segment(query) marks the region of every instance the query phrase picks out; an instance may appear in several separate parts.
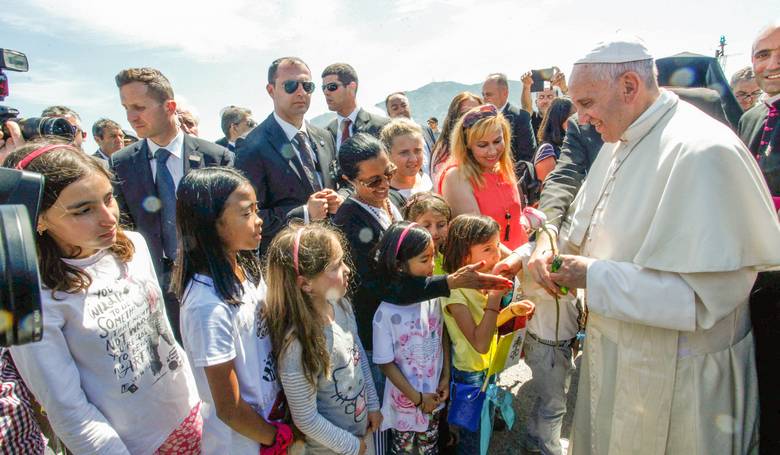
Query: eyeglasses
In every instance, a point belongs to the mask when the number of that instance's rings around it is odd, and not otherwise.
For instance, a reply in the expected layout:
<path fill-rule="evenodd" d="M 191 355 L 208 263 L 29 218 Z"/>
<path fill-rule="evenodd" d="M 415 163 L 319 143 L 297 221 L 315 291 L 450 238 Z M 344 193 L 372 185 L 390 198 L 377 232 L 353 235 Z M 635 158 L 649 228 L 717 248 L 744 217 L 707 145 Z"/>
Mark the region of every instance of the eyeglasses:
<path fill-rule="evenodd" d="M 357 182 L 367 188 L 374 189 L 378 188 L 385 182 L 389 183 L 397 171 L 397 166 L 393 165 L 386 170 L 384 174 L 380 176 L 376 176 L 365 182 L 361 180 L 357 179 Z"/>
<path fill-rule="evenodd" d="M 327 91 L 329 92 L 333 92 L 337 90 L 341 86 L 345 86 L 344 84 L 336 82 L 333 82 L 325 84 L 322 87 L 323 92 Z"/>
<path fill-rule="evenodd" d="M 295 93 L 297 90 L 300 83 L 306 93 L 311 94 L 315 89 L 315 82 L 310 81 L 287 80 L 283 82 L 283 86 L 286 93 L 291 94 Z"/>
<path fill-rule="evenodd" d="M 754 99 L 758 97 L 762 94 L 762 90 L 758 89 L 758 90 L 749 93 L 747 92 L 739 91 L 735 93 L 736 98 L 741 99 L 745 99 L 750 98 Z"/>
<path fill-rule="evenodd" d="M 470 128 L 480 120 L 485 118 L 497 116 L 497 110 L 495 106 L 491 104 L 487 104 L 471 110 L 463 117 L 463 130 Z"/>

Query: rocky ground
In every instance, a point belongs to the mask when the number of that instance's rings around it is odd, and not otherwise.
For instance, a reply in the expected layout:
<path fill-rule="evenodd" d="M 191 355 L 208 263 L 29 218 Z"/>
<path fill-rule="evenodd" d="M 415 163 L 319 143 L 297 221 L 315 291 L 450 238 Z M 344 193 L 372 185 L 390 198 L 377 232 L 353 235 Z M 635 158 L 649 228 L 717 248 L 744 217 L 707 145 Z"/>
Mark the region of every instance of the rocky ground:
<path fill-rule="evenodd" d="M 531 410 L 531 405 L 534 394 L 528 383 L 531 377 L 531 371 L 522 360 L 519 364 L 501 373 L 499 384 L 504 390 L 508 390 L 514 397 L 513 401 L 516 418 L 513 429 L 500 432 L 493 432 L 489 454 L 494 455 L 523 455 L 533 453 L 525 450 L 524 446 L 526 421 Z M 564 453 L 570 432 L 573 415 L 573 410 L 576 398 L 576 390 L 579 374 L 580 355 L 575 362 L 577 369 L 573 372 L 567 403 L 567 413 L 564 418 L 562 433 Z"/>

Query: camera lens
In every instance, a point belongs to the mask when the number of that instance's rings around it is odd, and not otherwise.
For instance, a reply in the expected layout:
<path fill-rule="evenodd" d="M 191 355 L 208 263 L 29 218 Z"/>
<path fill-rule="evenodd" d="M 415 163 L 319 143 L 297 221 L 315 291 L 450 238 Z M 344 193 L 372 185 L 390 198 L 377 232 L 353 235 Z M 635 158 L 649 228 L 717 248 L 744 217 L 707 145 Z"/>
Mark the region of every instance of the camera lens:
<path fill-rule="evenodd" d="M 25 119 L 19 121 L 23 137 L 28 140 L 36 137 L 45 136 L 54 136 L 61 137 L 71 142 L 74 137 L 74 131 L 71 125 L 66 119 L 57 117 L 33 117 Z"/>

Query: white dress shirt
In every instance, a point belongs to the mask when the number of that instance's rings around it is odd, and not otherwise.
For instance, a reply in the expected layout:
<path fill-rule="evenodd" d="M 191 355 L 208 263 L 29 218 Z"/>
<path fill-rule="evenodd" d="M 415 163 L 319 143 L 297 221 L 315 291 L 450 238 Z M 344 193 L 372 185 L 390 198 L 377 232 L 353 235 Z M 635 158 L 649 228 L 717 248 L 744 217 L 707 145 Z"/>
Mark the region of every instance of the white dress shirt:
<path fill-rule="evenodd" d="M 337 135 L 336 139 L 337 149 L 341 146 L 342 142 L 343 122 L 347 119 L 351 120 L 350 129 L 350 137 L 354 135 L 355 131 L 355 123 L 357 115 L 361 107 L 356 107 L 348 116 L 344 117 L 338 114 L 337 115 L 338 122 L 337 127 Z"/>
<path fill-rule="evenodd" d="M 163 148 L 169 151 L 170 155 L 166 163 L 166 165 L 173 179 L 176 190 L 180 181 L 183 177 L 184 170 L 183 163 L 183 140 L 184 134 L 180 129 L 174 139 L 169 143 L 165 145 L 158 145 L 149 139 L 145 139 L 150 152 L 151 159 L 149 160 L 153 179 L 156 183 L 156 159 L 154 156 L 158 149 Z"/>

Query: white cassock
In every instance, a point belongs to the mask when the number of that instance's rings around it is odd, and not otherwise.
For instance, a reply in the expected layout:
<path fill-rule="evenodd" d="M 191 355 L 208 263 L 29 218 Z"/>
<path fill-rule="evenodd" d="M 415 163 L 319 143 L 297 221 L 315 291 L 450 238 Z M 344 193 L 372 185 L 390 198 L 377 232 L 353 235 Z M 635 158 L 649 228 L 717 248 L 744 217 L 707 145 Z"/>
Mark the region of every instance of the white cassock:
<path fill-rule="evenodd" d="M 628 128 L 620 142 L 604 144 L 571 208 L 561 232 L 562 251 L 598 259 L 588 268 L 586 297 L 590 312 L 569 454 L 744 454 L 757 449 L 758 409 L 753 340 L 747 300 L 758 271 L 780 266 L 780 227 L 768 191 L 754 159 L 730 129 L 664 89 L 658 99 Z"/>

